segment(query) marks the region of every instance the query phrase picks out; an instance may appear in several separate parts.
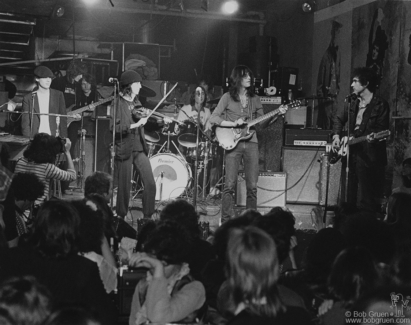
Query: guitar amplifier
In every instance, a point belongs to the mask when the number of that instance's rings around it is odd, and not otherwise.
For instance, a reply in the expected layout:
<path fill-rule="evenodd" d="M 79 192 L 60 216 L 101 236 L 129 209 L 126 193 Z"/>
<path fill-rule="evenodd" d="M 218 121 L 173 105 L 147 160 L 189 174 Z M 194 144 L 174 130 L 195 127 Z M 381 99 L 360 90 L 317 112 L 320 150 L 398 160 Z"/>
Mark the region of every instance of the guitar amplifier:
<path fill-rule="evenodd" d="M 278 172 L 260 172 L 257 185 L 257 206 L 260 207 L 277 207 L 275 206 L 285 207 L 286 203 L 286 173 Z M 245 174 L 241 172 L 238 175 L 236 191 L 236 206 L 246 206 L 246 187 Z"/>
<path fill-rule="evenodd" d="M 330 140 L 330 136 L 331 132 L 330 130 L 312 129 L 294 129 L 290 128 L 285 130 L 285 146 L 298 146 L 321 147 L 326 145 Z"/>

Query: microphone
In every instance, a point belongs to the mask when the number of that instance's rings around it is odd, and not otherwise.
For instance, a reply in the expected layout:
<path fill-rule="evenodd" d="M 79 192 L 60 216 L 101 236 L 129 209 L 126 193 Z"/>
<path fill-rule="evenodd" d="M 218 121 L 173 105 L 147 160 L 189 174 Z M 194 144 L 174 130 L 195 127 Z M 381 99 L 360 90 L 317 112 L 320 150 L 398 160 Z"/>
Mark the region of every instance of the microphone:
<path fill-rule="evenodd" d="M 201 95 L 202 89 L 201 87 L 197 87 L 196 89 L 196 93 L 199 95 Z"/>
<path fill-rule="evenodd" d="M 118 82 L 118 79 L 116 78 L 111 77 L 108 79 L 109 83 L 113 83 Z"/>
<path fill-rule="evenodd" d="M 38 91 L 33 91 L 32 93 L 32 97 L 36 96 L 37 92 Z"/>

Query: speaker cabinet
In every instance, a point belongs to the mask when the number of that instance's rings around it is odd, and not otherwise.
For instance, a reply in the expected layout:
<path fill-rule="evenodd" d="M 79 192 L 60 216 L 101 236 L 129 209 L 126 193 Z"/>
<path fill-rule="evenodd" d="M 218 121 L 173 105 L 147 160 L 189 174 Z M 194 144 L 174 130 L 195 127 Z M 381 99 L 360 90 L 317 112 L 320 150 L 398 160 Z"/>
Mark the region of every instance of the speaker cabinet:
<path fill-rule="evenodd" d="M 258 181 L 257 186 L 258 187 L 257 194 L 257 207 L 274 207 L 278 206 L 285 207 L 286 201 L 286 174 L 278 172 L 260 172 Z M 236 194 L 236 202 L 237 206 L 246 206 L 246 188 L 245 173 L 239 173 L 237 181 Z"/>
<path fill-rule="evenodd" d="M 110 118 L 101 118 L 101 117 L 97 119 L 97 132 L 95 153 L 96 154 L 95 165 L 95 170 L 110 173 L 110 145 L 112 142 L 112 135 L 110 131 Z"/>
<path fill-rule="evenodd" d="M 343 175 L 342 174 L 342 160 L 339 160 L 337 163 L 330 165 L 328 161 L 329 157 L 328 153 L 321 156 L 321 164 L 320 185 L 321 183 L 320 192 L 320 205 L 325 206 L 335 206 L 340 204 L 342 200 L 341 192 L 342 190 L 341 183 Z M 328 191 L 328 197 L 325 195 Z"/>
<path fill-rule="evenodd" d="M 302 147 L 283 147 L 282 164 L 282 169 L 287 175 L 287 203 L 302 204 L 319 204 L 320 200 L 320 191 L 321 155 L 325 153 L 325 149 L 320 147 L 314 148 Z"/>

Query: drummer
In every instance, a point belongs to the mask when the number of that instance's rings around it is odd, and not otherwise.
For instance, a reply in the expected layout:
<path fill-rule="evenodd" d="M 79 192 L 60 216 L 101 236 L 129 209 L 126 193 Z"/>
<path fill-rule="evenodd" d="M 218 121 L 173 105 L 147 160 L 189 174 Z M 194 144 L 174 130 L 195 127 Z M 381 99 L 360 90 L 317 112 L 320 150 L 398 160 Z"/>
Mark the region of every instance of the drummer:
<path fill-rule="evenodd" d="M 179 112 L 177 119 L 182 122 L 189 120 L 196 123 L 198 118 L 198 112 L 200 112 L 200 123 L 205 131 L 211 130 L 211 126 L 208 121 L 211 115 L 211 112 L 209 108 L 205 107 L 207 102 L 207 95 L 204 88 L 200 86 L 198 86 L 195 91 L 192 92 L 190 100 L 190 105 L 186 105 L 182 106 Z"/>

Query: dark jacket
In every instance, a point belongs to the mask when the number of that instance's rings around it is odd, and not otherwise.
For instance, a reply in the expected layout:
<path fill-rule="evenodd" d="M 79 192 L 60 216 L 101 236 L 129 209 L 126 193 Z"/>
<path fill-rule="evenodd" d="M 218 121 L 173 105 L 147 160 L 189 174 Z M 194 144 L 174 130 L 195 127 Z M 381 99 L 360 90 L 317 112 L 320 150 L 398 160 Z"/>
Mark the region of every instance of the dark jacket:
<path fill-rule="evenodd" d="M 66 108 L 63 93 L 57 90 L 50 89 L 49 112 L 50 113 L 66 115 Z M 38 133 L 39 129 L 40 121 L 40 115 L 36 114 L 33 114 L 32 132 L 30 135 L 30 124 L 31 114 L 22 114 L 22 132 L 24 136 L 33 136 Z M 34 109 L 33 113 L 40 113 L 39 104 L 37 96 L 30 93 L 23 97 L 22 108 L 23 106 L 23 112 L 30 113 L 34 102 Z M 59 127 L 59 135 L 64 138 L 67 137 L 67 117 L 61 117 Z M 51 135 L 56 136 L 57 124 L 56 120 L 56 116 L 49 116 L 49 121 L 50 125 Z"/>
<path fill-rule="evenodd" d="M 356 119 L 359 108 L 359 100 L 354 100 L 339 109 L 334 117 L 334 122 L 333 133 L 341 136 L 344 125 L 348 121 L 347 107 L 349 108 L 350 114 L 350 127 L 349 125 L 350 134 L 356 138 L 374 133 L 384 131 L 389 129 L 389 105 L 385 100 L 375 95 L 367 106 L 364 112 L 362 122 L 358 130 L 354 131 Z M 369 163 L 380 163 L 386 166 L 387 162 L 386 144 L 385 141 L 376 141 L 370 142 L 364 141 L 350 147 L 352 153 L 360 156 L 365 161 Z"/>

